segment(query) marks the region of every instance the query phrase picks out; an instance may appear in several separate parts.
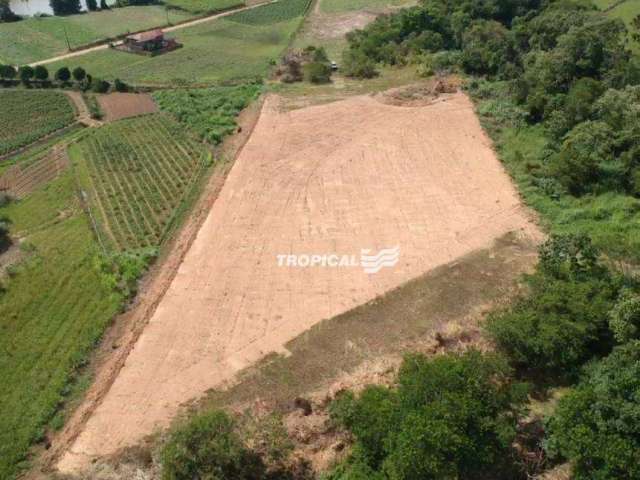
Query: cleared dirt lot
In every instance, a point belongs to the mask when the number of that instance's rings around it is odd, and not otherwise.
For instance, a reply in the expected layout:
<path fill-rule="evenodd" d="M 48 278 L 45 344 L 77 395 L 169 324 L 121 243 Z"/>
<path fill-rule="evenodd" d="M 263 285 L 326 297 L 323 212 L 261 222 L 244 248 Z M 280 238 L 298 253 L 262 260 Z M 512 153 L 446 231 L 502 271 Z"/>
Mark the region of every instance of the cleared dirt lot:
<path fill-rule="evenodd" d="M 480 248 L 486 248 L 509 231 L 533 240 L 539 237 L 474 114 L 471 102 L 462 94 L 454 94 L 430 106 L 408 107 L 388 105 L 368 96 L 286 112 L 280 110 L 278 97 L 269 97 L 255 131 L 236 162 L 220 194 L 165 295 L 112 386 L 58 466 L 65 472 L 81 468 L 94 457 L 110 454 L 167 424 L 182 404 L 233 378 L 234 374 L 274 351 L 283 351 L 285 344 L 324 319 L 339 315 L 429 271 Z M 278 265 L 278 255 L 304 254 L 360 255 L 361 249 L 377 250 L 400 246 L 400 262 L 375 274 L 366 274 L 360 266 L 299 268 Z"/>
<path fill-rule="evenodd" d="M 98 102 L 105 115 L 105 121 L 114 121 L 130 117 L 158 112 L 158 108 L 151 96 L 147 94 L 121 93 L 117 92 L 98 96 Z"/>

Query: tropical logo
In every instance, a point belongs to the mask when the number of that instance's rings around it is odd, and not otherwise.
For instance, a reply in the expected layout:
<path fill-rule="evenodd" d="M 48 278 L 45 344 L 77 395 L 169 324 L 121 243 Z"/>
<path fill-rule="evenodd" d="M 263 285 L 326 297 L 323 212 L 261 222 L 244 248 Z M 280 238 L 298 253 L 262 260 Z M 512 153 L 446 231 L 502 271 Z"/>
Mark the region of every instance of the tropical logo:
<path fill-rule="evenodd" d="M 297 268 L 313 268 L 318 267 L 341 268 L 363 268 L 364 272 L 368 274 L 373 274 L 377 273 L 384 268 L 389 268 L 394 266 L 398 263 L 400 255 L 400 246 L 392 248 L 383 249 L 376 253 L 372 253 L 372 249 L 362 249 L 359 260 L 357 255 L 351 254 L 279 254 L 276 256 L 279 267 Z"/>
<path fill-rule="evenodd" d="M 395 266 L 398 263 L 400 254 L 400 246 L 395 246 L 397 247 L 382 250 L 375 254 L 371 254 L 372 251 L 368 249 L 361 250 L 361 264 L 366 274 L 373 274 L 378 273 L 381 269 Z"/>

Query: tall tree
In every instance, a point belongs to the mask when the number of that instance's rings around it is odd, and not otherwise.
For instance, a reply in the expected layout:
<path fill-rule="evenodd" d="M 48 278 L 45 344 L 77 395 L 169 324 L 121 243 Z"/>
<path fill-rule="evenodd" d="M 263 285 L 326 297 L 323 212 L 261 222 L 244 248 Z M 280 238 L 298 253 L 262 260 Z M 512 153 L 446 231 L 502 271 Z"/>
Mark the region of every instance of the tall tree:
<path fill-rule="evenodd" d="M 81 10 L 80 0 L 50 0 L 50 5 L 55 15 L 67 15 L 79 13 Z"/>
<path fill-rule="evenodd" d="M 11 10 L 9 0 L 0 0 L 0 22 L 11 22 L 16 21 L 21 19 Z"/>

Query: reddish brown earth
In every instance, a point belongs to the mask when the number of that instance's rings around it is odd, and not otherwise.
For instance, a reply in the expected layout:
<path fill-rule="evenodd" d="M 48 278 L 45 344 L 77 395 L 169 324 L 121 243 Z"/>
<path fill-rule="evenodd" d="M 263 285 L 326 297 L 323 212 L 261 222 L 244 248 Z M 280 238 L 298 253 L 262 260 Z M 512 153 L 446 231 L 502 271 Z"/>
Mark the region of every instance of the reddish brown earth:
<path fill-rule="evenodd" d="M 487 247 L 508 232 L 531 238 L 540 237 L 494 153 L 474 113 L 471 101 L 462 94 L 453 94 L 429 106 L 406 107 L 386 104 L 368 95 L 284 113 L 276 96 L 267 99 L 260 119 L 164 295 L 107 392 L 95 406 L 73 444 L 57 465 L 65 472 L 82 470 L 91 460 L 136 443 L 156 429 L 167 425 L 183 404 L 233 379 L 236 373 L 274 351 L 284 351 L 284 344 L 324 319 L 338 315 L 420 275 L 478 249 Z M 370 275 L 360 266 L 334 268 L 320 266 L 305 268 L 279 266 L 278 254 L 331 254 L 360 256 L 361 249 L 376 251 L 399 246 L 399 262 Z"/>
<path fill-rule="evenodd" d="M 117 92 L 98 96 L 98 102 L 105 115 L 105 121 L 113 121 L 135 116 L 157 112 L 158 108 L 150 95 L 146 94 L 124 93 Z"/>

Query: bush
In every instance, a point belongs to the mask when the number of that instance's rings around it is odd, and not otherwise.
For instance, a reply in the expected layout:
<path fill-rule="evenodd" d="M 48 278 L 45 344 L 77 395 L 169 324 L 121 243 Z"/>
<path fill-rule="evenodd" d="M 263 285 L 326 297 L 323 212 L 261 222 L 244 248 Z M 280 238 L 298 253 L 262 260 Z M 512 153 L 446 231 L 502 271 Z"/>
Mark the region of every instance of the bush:
<path fill-rule="evenodd" d="M 74 79 L 78 82 L 85 80 L 86 76 L 86 71 L 81 67 L 77 67 L 72 71 L 72 75 Z"/>
<path fill-rule="evenodd" d="M 505 65 L 513 59 L 510 53 L 513 49 L 510 42 L 507 29 L 499 23 L 494 21 L 478 21 L 465 31 L 463 38 L 463 42 L 462 63 L 467 72 L 478 74 L 485 74 L 494 75 L 504 70 Z"/>
<path fill-rule="evenodd" d="M 101 274 L 103 283 L 111 289 L 121 292 L 125 298 L 130 298 L 136 294 L 138 281 L 147 270 L 149 266 L 155 259 L 158 253 L 156 248 L 150 247 L 145 249 L 131 250 L 125 252 L 97 257 L 96 265 Z"/>
<path fill-rule="evenodd" d="M 516 411 L 526 397 L 524 387 L 510 383 L 511 371 L 504 360 L 496 356 L 470 351 L 460 355 L 447 355 L 431 358 L 420 355 L 410 355 L 405 358 L 398 376 L 398 387 L 390 389 L 376 386 L 367 387 L 358 398 L 348 391 L 338 398 L 330 408 L 332 419 L 349 430 L 356 439 L 351 458 L 328 476 L 333 479 L 357 479 L 388 478 L 400 480 L 439 478 L 479 478 L 483 475 L 492 478 L 519 478 L 514 466 L 511 444 L 515 436 Z"/>
<path fill-rule="evenodd" d="M 18 75 L 20 79 L 23 83 L 28 84 L 35 74 L 35 72 L 33 68 L 29 66 L 21 66 L 18 71 Z"/>
<path fill-rule="evenodd" d="M 11 244 L 11 239 L 9 233 L 9 221 L 6 217 L 0 216 L 0 253 L 6 251 Z"/>
<path fill-rule="evenodd" d="M 71 73 L 68 67 L 62 67 L 56 71 L 55 75 L 55 79 L 63 83 L 67 82 L 69 81 L 71 77 Z"/>
<path fill-rule="evenodd" d="M 0 65 L 0 78 L 8 80 L 14 79 L 16 77 L 17 73 L 15 68 L 11 65 Z"/>
<path fill-rule="evenodd" d="M 40 81 L 44 81 L 48 79 L 49 77 L 49 73 L 46 67 L 45 67 L 41 65 L 35 67 L 34 71 L 34 75 L 36 79 Z"/>
<path fill-rule="evenodd" d="M 606 169 L 606 165 L 614 158 L 614 152 L 616 135 L 612 129 L 604 122 L 587 121 L 579 124 L 566 135 L 559 152 L 552 162 L 550 168 L 551 175 L 556 177 L 572 194 L 577 195 L 585 193 L 603 178 L 603 173 Z"/>
<path fill-rule="evenodd" d="M 306 81 L 317 84 L 326 83 L 330 82 L 331 78 L 332 71 L 330 65 L 315 61 L 304 65 L 304 77 Z"/>
<path fill-rule="evenodd" d="M 231 417 L 219 410 L 197 415 L 172 430 L 161 452 L 162 476 L 163 480 L 190 480 L 197 479 L 220 480 L 254 480 L 263 476 L 264 468 L 259 458 L 246 447 L 237 433 L 235 423 Z"/>
<path fill-rule="evenodd" d="M 610 314 L 610 318 L 609 325 L 616 340 L 620 343 L 625 343 L 634 340 L 640 339 L 640 296 L 627 290 L 622 292 L 618 301 Z"/>
<path fill-rule="evenodd" d="M 613 307 L 622 283 L 617 278 L 613 278 L 594 259 L 595 252 L 588 241 L 581 237 L 565 236 L 555 236 L 541 248 L 541 260 L 536 273 L 526 279 L 530 292 L 505 310 L 490 315 L 485 328 L 500 350 L 506 353 L 515 367 L 554 377 L 571 377 L 577 374 L 583 363 L 595 355 L 608 353 L 612 345 L 612 336 L 608 326 L 609 313 Z"/>
<path fill-rule="evenodd" d="M 545 449 L 553 456 L 562 456 L 573 463 L 573 479 L 578 480 L 608 479 L 629 480 L 640 478 L 640 432 L 638 428 L 640 422 L 640 342 L 636 341 L 617 348 L 609 357 L 589 367 L 585 378 L 574 391 L 561 399 L 553 416 L 547 423 L 548 438 Z"/>
<path fill-rule="evenodd" d="M 101 79 L 95 78 L 93 78 L 91 82 L 91 88 L 94 93 L 106 93 L 108 92 L 110 88 L 110 84 L 106 81 Z"/>
<path fill-rule="evenodd" d="M 120 80 L 116 78 L 114 81 L 114 87 L 117 92 L 127 92 L 128 90 L 128 85 Z"/>
<path fill-rule="evenodd" d="M 343 55 L 343 66 L 342 68 L 346 76 L 358 78 L 372 78 L 378 75 L 375 62 L 364 54 L 357 50 L 346 50 Z"/>

